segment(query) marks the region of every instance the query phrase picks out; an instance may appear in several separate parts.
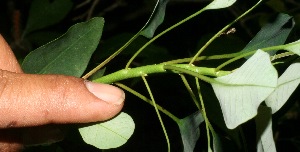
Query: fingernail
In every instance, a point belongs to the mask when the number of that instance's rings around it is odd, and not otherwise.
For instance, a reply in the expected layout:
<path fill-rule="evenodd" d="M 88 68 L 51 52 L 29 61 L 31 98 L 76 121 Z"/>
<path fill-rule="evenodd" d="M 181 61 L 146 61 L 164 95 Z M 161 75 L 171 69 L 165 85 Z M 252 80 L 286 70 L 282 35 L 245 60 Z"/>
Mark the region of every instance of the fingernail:
<path fill-rule="evenodd" d="M 88 90 L 98 98 L 105 101 L 106 102 L 112 104 L 119 105 L 123 103 L 125 98 L 125 94 L 124 91 L 114 86 L 106 84 L 96 83 L 88 81 L 85 81 L 85 84 Z"/>

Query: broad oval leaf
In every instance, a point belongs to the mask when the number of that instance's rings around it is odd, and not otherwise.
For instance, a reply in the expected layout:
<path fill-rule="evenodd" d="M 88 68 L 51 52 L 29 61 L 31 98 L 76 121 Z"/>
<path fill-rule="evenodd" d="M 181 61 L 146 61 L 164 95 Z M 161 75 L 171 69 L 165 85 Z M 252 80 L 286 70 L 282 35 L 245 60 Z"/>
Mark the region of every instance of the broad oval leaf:
<path fill-rule="evenodd" d="M 228 7 L 232 5 L 237 1 L 235 0 L 213 0 L 213 2 L 211 2 L 207 7 L 206 5 L 205 9 L 219 9 Z"/>
<path fill-rule="evenodd" d="M 74 25 L 63 35 L 57 39 L 43 46 L 38 48 L 30 53 L 24 60 L 22 64 L 22 67 L 25 73 L 46 74 L 61 74 L 74 76 L 79 77 L 83 74 L 93 53 L 97 47 L 101 37 L 104 24 L 104 18 L 94 18 L 86 22 L 80 23 Z"/>
<path fill-rule="evenodd" d="M 178 122 L 177 123 L 179 127 L 181 136 L 183 143 L 184 148 L 184 152 L 190 152 L 194 151 L 195 146 L 200 136 L 200 131 L 199 126 L 204 120 L 203 116 L 201 115 L 200 111 L 198 111 L 182 119 Z"/>
<path fill-rule="evenodd" d="M 41 29 L 52 25 L 59 22 L 60 21 L 66 16 L 71 9 L 73 4 L 71 0 L 63 0 L 65 1 L 59 0 L 52 0 L 54 1 L 46 0 L 34 0 L 30 8 L 29 12 L 29 16 L 24 33 L 27 34 L 33 31 Z"/>
<path fill-rule="evenodd" d="M 284 105 L 291 95 L 295 90 L 299 84 L 300 82 L 300 63 L 294 63 L 290 65 L 283 74 L 279 77 L 278 82 L 277 88 L 272 93 L 265 101 L 267 105 L 267 106 L 271 107 L 273 113 L 277 112 L 280 108 Z"/>
<path fill-rule="evenodd" d="M 258 109 L 258 114 L 255 119 L 256 125 L 257 135 L 258 139 L 257 144 L 257 152 L 276 152 L 275 142 L 274 141 L 272 127 L 272 120 L 271 109 L 267 107 L 261 106 Z"/>
<path fill-rule="evenodd" d="M 79 131 L 83 139 L 86 143 L 94 146 L 100 149 L 108 149 L 115 148 L 121 146 L 126 143 L 133 133 L 135 128 L 135 125 L 133 119 L 127 114 L 123 112 L 121 112 L 118 116 L 108 121 L 92 125 L 79 128 Z"/>
<path fill-rule="evenodd" d="M 244 63 L 241 67 L 236 70 L 231 74 L 224 76 L 216 78 L 215 79 L 217 83 L 212 83 L 212 86 L 217 97 L 220 103 L 224 118 L 226 126 L 230 129 L 232 129 L 254 117 L 257 113 L 257 109 L 261 102 L 267 98 L 275 88 L 277 84 L 277 78 L 278 78 L 276 69 L 272 65 L 270 61 L 270 56 L 266 53 L 260 50 L 258 50 L 255 54 Z"/>
<path fill-rule="evenodd" d="M 157 0 L 157 2 L 153 11 L 149 19 L 142 29 L 140 35 L 142 35 L 148 38 L 152 38 L 154 34 L 155 31 L 159 25 L 163 22 L 165 15 L 166 6 L 169 1 L 170 0 Z"/>

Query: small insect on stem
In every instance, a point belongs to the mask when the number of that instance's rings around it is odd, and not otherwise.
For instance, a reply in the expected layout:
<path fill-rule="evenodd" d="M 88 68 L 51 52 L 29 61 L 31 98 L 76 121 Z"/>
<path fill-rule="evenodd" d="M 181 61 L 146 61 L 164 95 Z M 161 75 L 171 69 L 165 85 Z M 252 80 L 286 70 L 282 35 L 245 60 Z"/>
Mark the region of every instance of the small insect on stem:
<path fill-rule="evenodd" d="M 227 32 L 225 32 L 221 33 L 219 36 L 223 35 L 227 35 L 232 34 L 236 32 L 236 29 L 234 28 L 229 29 Z"/>

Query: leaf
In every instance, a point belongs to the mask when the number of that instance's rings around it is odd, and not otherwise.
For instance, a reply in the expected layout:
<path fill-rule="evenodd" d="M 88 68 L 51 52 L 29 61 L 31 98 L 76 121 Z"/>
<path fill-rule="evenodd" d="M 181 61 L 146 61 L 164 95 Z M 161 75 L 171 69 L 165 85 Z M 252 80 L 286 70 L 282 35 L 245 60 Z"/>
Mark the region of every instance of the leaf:
<path fill-rule="evenodd" d="M 179 127 L 184 148 L 184 152 L 190 152 L 194 151 L 194 150 L 196 143 L 200 136 L 200 131 L 199 126 L 204 120 L 204 119 L 199 111 L 196 112 L 182 119 L 177 123 Z"/>
<path fill-rule="evenodd" d="M 286 102 L 295 90 L 299 84 L 300 82 L 300 63 L 293 63 L 288 67 L 284 73 L 280 76 L 278 80 L 278 84 L 276 88 L 272 93 L 265 101 L 267 105 L 267 106 L 271 107 L 273 113 L 277 112 Z"/>
<path fill-rule="evenodd" d="M 94 18 L 87 22 L 77 24 L 71 27 L 64 35 L 53 41 L 31 52 L 24 60 L 22 64 L 22 67 L 25 73 L 48 74 L 61 74 L 74 76 L 79 77 L 82 75 L 86 68 L 89 61 L 99 42 L 102 32 L 104 24 L 104 18 Z"/>
<path fill-rule="evenodd" d="M 282 49 L 289 51 L 290 51 L 300 56 L 300 40 L 284 45 L 284 48 Z"/>
<path fill-rule="evenodd" d="M 148 38 L 152 38 L 157 27 L 163 22 L 165 14 L 166 6 L 169 1 L 170 0 L 157 0 L 157 2 L 153 12 L 152 13 L 149 19 L 142 29 L 140 35 L 142 35 Z M 231 6 L 234 2 L 235 4 L 236 0 L 215 0 L 212 2 L 203 9 L 204 10 L 225 8 Z"/>
<path fill-rule="evenodd" d="M 89 77 L 89 80 L 93 81 L 94 80 L 99 78 L 103 76 L 106 70 L 106 68 L 103 68 L 97 71 Z"/>
<path fill-rule="evenodd" d="M 257 109 L 261 102 L 267 98 L 275 88 L 277 84 L 277 72 L 270 62 L 270 58 L 268 54 L 260 50 L 259 50 L 239 68 L 232 73 L 228 75 L 216 78 L 215 77 L 216 83 L 212 83 L 213 89 L 220 103 L 222 111 L 226 126 L 230 129 L 232 129 L 254 117 L 257 113 Z"/>
<path fill-rule="evenodd" d="M 71 9 L 73 4 L 71 0 L 52 0 L 54 1 L 46 0 L 34 0 L 30 8 L 29 12 L 29 16 L 24 33 L 25 34 L 27 34 L 33 31 L 35 31 L 55 24 L 62 20 L 68 13 Z"/>
<path fill-rule="evenodd" d="M 277 17 L 274 22 L 265 25 L 256 35 L 246 46 L 242 51 L 243 52 L 249 52 L 255 50 L 272 46 L 280 45 L 284 44 L 289 34 L 293 28 L 295 24 L 295 23 L 291 16 L 284 14 L 280 13 Z"/>
<path fill-rule="evenodd" d="M 128 114 L 121 112 L 118 116 L 108 121 L 80 128 L 79 127 L 79 131 L 83 139 L 86 143 L 94 146 L 100 149 L 108 149 L 115 148 L 121 146 L 126 143 L 133 133 L 135 128 L 135 125 L 133 120 Z"/>
<path fill-rule="evenodd" d="M 223 150 L 222 151 L 222 146 L 221 141 L 219 136 L 216 132 L 212 131 L 214 132 L 211 132 L 213 137 L 213 151 L 216 152 L 222 152 Z"/>
<path fill-rule="evenodd" d="M 237 1 L 235 0 L 213 0 L 209 5 L 204 8 L 207 9 L 219 9 L 228 7 L 232 5 Z"/>
<path fill-rule="evenodd" d="M 157 2 L 153 11 L 149 19 L 142 29 L 140 35 L 142 35 L 148 38 L 152 38 L 154 34 L 155 31 L 159 25 L 163 22 L 165 15 L 166 6 L 169 1 L 170 0 L 157 0 Z"/>
<path fill-rule="evenodd" d="M 274 141 L 273 137 L 272 126 L 271 109 L 267 107 L 263 106 L 260 106 L 258 109 L 258 114 L 255 119 L 256 124 L 257 136 L 258 137 L 257 152 L 276 152 L 275 142 Z"/>

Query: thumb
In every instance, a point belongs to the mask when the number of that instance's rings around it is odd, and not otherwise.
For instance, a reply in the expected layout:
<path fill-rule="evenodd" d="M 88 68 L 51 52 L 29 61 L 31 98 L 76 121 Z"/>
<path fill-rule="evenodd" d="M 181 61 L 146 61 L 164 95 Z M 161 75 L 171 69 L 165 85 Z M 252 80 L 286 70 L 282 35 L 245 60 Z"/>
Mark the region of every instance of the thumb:
<path fill-rule="evenodd" d="M 57 75 L 39 75 L 16 73 L 0 70 L 0 128 L 34 126 L 54 123 L 58 124 L 71 123 L 83 123 L 107 120 L 119 113 L 122 107 L 125 96 L 124 92 L 118 88 L 110 85 L 90 82 L 82 79 L 69 76 Z"/>

